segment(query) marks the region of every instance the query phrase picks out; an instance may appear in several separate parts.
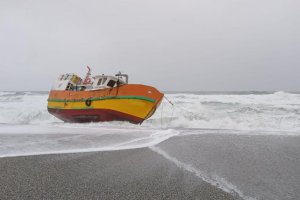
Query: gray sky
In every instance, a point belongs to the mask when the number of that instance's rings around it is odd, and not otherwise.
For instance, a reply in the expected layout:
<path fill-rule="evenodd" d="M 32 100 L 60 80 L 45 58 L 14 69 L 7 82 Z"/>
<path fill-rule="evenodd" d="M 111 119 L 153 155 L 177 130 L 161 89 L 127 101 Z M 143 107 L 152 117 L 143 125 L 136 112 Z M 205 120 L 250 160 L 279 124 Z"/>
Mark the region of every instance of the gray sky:
<path fill-rule="evenodd" d="M 109 0 L 105 1 L 97 0 L 47 0 L 0 0 L 0 90 L 49 90 L 55 78 L 62 73 L 76 73 L 84 77 L 86 70 L 85 66 L 89 65 L 93 70 L 93 74 L 114 74 L 120 70 L 125 73 L 129 73 L 130 83 L 140 83 L 154 86 L 161 90 L 186 91 L 204 91 L 257 90 L 273 90 L 300 91 L 300 0 L 181 0 Z"/>

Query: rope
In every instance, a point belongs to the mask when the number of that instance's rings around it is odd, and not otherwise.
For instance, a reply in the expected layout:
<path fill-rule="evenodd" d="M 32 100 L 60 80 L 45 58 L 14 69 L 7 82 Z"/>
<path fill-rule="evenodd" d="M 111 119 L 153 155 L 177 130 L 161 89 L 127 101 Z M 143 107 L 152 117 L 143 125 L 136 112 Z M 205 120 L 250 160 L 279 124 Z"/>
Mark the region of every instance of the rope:
<path fill-rule="evenodd" d="M 161 127 L 162 129 L 163 121 L 162 119 L 163 115 L 163 104 L 164 106 L 163 101 L 161 107 L 162 107 L 161 110 Z"/>
<path fill-rule="evenodd" d="M 168 123 L 166 128 L 169 128 L 171 122 L 173 117 L 174 111 L 174 105 L 165 95 L 164 97 L 168 102 L 171 106 L 172 104 L 172 112 L 171 117 Z M 162 126 L 162 120 L 163 122 L 162 117 L 162 112 L 161 115 L 161 128 Z M 163 106 L 162 109 L 163 111 Z"/>
<path fill-rule="evenodd" d="M 174 105 L 172 103 L 172 112 L 171 117 L 167 126 L 168 129 L 169 127 L 173 117 L 174 109 Z"/>
<path fill-rule="evenodd" d="M 189 113 L 191 112 L 187 110 L 179 107 L 175 107 L 175 106 L 165 95 L 164 97 L 167 101 L 172 107 L 172 112 L 171 117 L 168 123 L 166 128 L 169 128 L 170 124 L 171 124 L 174 112 L 174 110 L 175 108 L 179 110 L 181 112 L 185 113 Z M 161 118 L 161 128 L 163 123 L 162 114 L 163 110 L 163 106 L 162 105 Z"/>
<path fill-rule="evenodd" d="M 175 105 L 164 95 L 164 98 L 173 106 Z"/>

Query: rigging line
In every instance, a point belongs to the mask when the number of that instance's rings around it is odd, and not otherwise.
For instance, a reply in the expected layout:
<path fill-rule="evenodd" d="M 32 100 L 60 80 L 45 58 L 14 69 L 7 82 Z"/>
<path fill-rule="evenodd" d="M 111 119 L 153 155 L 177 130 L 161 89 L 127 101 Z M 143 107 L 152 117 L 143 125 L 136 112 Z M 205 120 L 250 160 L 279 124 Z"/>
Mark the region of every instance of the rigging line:
<path fill-rule="evenodd" d="M 168 123 L 168 126 L 165 128 L 168 128 L 171 123 L 173 116 L 175 108 L 179 110 L 184 113 L 189 113 L 191 112 L 187 110 L 177 106 L 175 107 L 174 103 L 172 103 L 165 95 L 164 97 L 172 106 L 172 112 L 171 117 Z"/>
<path fill-rule="evenodd" d="M 172 112 L 171 117 L 168 123 L 167 128 L 168 129 L 172 121 L 174 111 L 174 107 L 172 105 Z"/>
<path fill-rule="evenodd" d="M 177 106 L 175 107 L 174 103 L 169 100 L 166 96 L 163 97 L 171 104 L 173 109 L 175 108 L 181 110 L 181 111 L 189 113 L 189 112 L 191 112 L 186 109 L 181 108 L 183 107 L 179 107 Z"/>
<path fill-rule="evenodd" d="M 161 109 L 161 127 L 162 129 L 163 119 L 162 121 L 163 113 L 163 108 L 164 102 L 162 102 Z"/>
<path fill-rule="evenodd" d="M 173 103 L 165 96 L 164 97 L 168 102 L 168 103 L 172 105 L 172 113 L 169 121 L 166 128 L 169 128 L 170 125 L 173 117 L 174 111 L 174 107 L 175 107 Z"/>
<path fill-rule="evenodd" d="M 175 105 L 164 95 L 164 98 L 173 106 Z"/>

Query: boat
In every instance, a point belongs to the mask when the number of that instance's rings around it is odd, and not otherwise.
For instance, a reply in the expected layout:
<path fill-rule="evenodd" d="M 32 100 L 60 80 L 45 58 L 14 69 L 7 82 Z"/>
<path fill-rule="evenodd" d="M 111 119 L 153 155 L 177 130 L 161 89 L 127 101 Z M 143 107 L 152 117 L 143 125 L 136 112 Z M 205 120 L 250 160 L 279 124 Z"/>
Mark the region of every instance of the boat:
<path fill-rule="evenodd" d="M 53 85 L 49 95 L 47 108 L 49 113 L 65 122 L 73 122 L 78 123 L 93 122 L 116 121 L 127 121 L 136 124 L 140 124 L 145 120 L 151 117 L 159 106 L 164 96 L 164 94 L 159 91 L 154 87 L 140 84 L 128 84 L 128 75 L 120 72 L 113 76 L 103 74 L 91 77 L 91 70 L 88 66 L 88 71 L 84 79 L 83 79 L 75 74 L 64 74 L 60 75 Z"/>

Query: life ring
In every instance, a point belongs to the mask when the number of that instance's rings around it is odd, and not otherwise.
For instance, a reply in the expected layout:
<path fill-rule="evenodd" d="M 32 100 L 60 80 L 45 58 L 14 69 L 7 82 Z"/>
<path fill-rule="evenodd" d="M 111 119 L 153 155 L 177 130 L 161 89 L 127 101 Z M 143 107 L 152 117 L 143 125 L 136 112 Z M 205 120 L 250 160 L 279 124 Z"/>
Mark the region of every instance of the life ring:
<path fill-rule="evenodd" d="M 85 103 L 87 107 L 88 105 L 88 107 L 91 106 L 92 101 L 90 100 L 92 99 L 86 99 Z"/>

